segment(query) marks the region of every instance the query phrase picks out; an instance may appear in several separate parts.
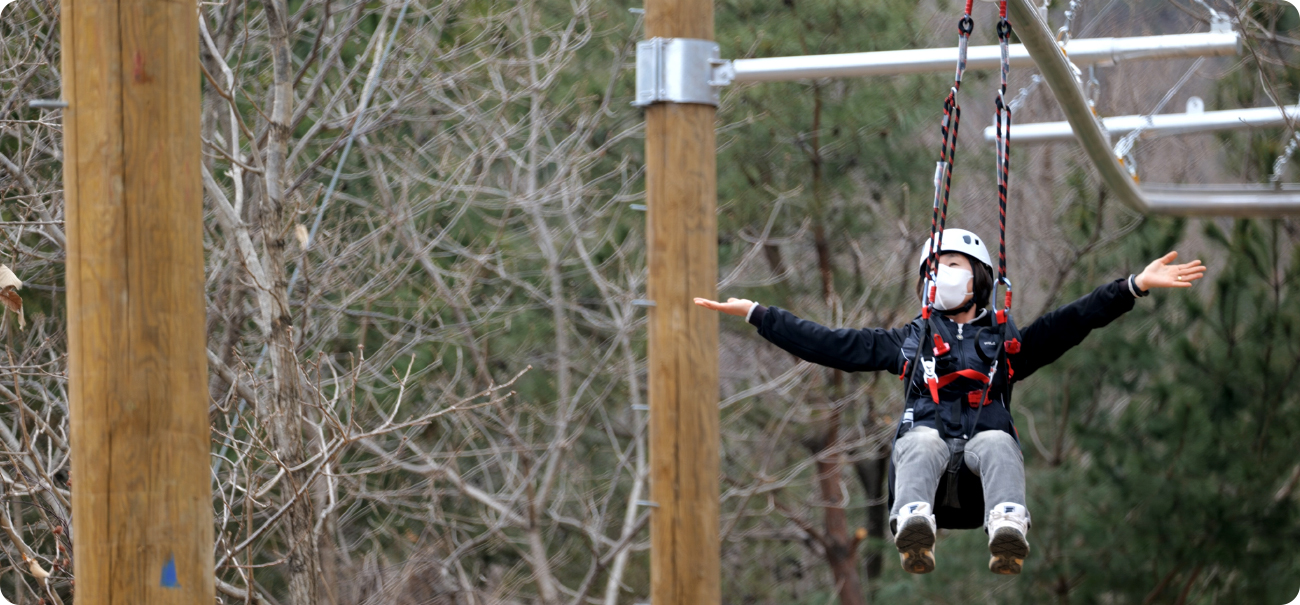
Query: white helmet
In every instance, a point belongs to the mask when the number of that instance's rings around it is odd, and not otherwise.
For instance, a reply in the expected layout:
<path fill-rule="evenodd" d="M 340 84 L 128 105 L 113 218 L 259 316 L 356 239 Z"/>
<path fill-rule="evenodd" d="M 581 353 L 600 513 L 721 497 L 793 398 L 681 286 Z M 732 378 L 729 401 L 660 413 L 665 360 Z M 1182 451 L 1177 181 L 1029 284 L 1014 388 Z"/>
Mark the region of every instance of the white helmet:
<path fill-rule="evenodd" d="M 991 260 L 987 249 L 981 239 L 975 234 L 966 230 L 954 228 L 948 228 L 943 231 L 940 248 L 938 254 L 949 252 L 959 252 L 967 255 L 981 262 L 992 270 Z M 923 248 L 918 262 L 919 266 L 923 267 L 928 257 L 931 241 L 928 237 L 926 244 Z"/>

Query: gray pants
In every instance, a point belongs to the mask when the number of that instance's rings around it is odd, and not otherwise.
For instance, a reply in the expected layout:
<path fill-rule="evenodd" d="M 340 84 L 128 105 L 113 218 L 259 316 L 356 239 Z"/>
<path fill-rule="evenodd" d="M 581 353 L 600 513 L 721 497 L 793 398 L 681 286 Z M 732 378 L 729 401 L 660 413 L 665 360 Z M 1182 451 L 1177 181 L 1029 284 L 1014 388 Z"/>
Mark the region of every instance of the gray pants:
<path fill-rule="evenodd" d="M 933 509 L 936 490 L 949 461 L 949 448 L 935 429 L 923 426 L 912 428 L 896 442 L 893 456 L 895 467 L 895 500 L 890 519 L 895 519 L 903 506 L 915 502 L 927 502 Z M 1006 502 L 1025 505 L 1025 478 L 1023 456 L 1013 436 L 998 430 L 987 430 L 977 434 L 967 442 L 965 449 L 965 463 L 972 473 L 981 478 L 986 506 L 990 507 Z"/>

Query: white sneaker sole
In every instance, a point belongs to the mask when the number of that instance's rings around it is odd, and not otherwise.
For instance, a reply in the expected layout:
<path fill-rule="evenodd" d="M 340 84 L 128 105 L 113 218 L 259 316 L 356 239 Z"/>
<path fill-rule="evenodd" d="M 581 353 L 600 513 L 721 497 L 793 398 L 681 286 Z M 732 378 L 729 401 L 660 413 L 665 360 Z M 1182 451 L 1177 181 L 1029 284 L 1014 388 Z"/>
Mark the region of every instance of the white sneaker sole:
<path fill-rule="evenodd" d="M 1021 532 L 1011 527 L 1003 527 L 996 530 L 990 541 L 989 548 L 991 555 L 989 570 L 996 574 L 1013 575 L 1021 573 L 1024 560 L 1029 552 L 1029 546 L 1026 538 Z"/>
<path fill-rule="evenodd" d="M 925 518 L 919 517 L 912 517 L 900 529 L 895 537 L 895 543 L 900 555 L 900 562 L 905 571 L 915 574 L 923 574 L 931 572 L 935 569 L 935 560 L 933 552 L 936 539 L 934 532 Z"/>

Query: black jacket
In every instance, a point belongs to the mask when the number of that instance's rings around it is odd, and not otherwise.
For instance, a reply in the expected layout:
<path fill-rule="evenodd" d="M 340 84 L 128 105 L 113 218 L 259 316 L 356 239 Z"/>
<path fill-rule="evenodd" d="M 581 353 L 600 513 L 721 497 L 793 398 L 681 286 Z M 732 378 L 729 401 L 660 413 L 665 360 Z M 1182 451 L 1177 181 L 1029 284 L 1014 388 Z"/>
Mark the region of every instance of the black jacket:
<path fill-rule="evenodd" d="M 767 340 L 806 361 L 850 372 L 885 370 L 897 376 L 903 372 L 905 360 L 903 343 L 918 327 L 916 321 L 900 328 L 832 329 L 798 317 L 777 307 L 757 306 L 748 319 Z M 1011 383 L 1024 379 L 1080 343 L 1094 329 L 1103 327 L 1133 308 L 1135 300 L 1128 277 L 1102 285 L 1089 294 L 1044 315 L 1020 331 L 1021 350 L 1010 358 L 1012 370 Z M 996 411 L 992 405 L 980 414 L 979 425 L 965 427 L 971 434 L 992 428 L 1015 433 L 1010 423 L 1009 401 L 1003 401 Z M 919 407 L 913 424 L 934 427 L 935 409 Z M 992 314 L 986 312 L 966 330 L 992 325 Z M 1004 369 L 999 369 L 999 378 L 1003 378 Z M 946 326 L 953 322 L 943 317 Z M 950 331 L 956 332 L 955 323 Z"/>

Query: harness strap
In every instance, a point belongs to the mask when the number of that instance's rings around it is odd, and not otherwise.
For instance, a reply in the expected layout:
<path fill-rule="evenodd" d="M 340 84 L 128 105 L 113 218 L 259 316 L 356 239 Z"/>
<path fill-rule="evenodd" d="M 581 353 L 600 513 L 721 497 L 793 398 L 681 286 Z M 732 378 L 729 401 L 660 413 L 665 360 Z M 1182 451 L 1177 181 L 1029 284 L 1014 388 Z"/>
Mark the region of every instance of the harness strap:
<path fill-rule="evenodd" d="M 967 393 L 966 398 L 971 408 L 975 408 L 981 405 L 987 405 L 992 402 L 984 397 L 984 391 L 981 389 Z"/>
<path fill-rule="evenodd" d="M 967 378 L 987 383 L 989 382 L 989 377 L 983 373 L 973 369 L 963 369 L 937 378 L 938 388 L 942 388 L 953 382 L 959 378 Z"/>
<path fill-rule="evenodd" d="M 927 378 L 926 382 L 933 402 L 937 404 L 940 402 L 939 394 L 939 390 L 945 387 L 960 378 L 966 378 L 986 383 L 990 382 L 989 376 L 983 373 L 973 369 L 963 369 L 955 372 L 936 377 Z M 972 395 L 986 392 L 988 388 L 968 394 L 968 401 Z"/>
<path fill-rule="evenodd" d="M 961 509 L 959 486 L 960 471 L 964 465 L 964 451 L 967 440 L 963 438 L 949 438 L 944 440 L 949 447 L 950 455 L 946 470 L 947 476 L 946 490 L 943 499 L 943 506 L 955 509 Z"/>

